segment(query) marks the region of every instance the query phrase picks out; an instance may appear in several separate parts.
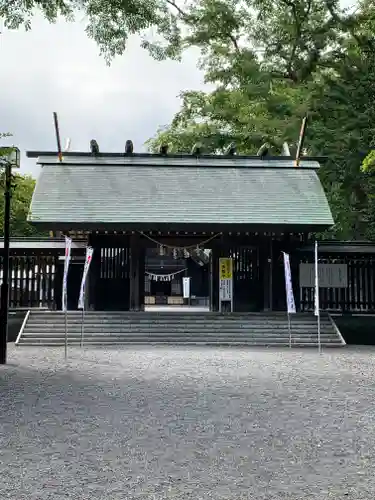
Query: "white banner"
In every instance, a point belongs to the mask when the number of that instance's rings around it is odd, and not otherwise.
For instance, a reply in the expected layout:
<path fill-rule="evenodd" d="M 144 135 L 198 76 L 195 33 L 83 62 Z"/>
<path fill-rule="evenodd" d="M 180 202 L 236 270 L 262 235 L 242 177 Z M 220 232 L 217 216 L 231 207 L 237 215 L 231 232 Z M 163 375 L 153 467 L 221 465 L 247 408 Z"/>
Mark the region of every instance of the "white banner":
<path fill-rule="evenodd" d="M 64 270 L 63 280 L 62 301 L 62 309 L 65 313 L 67 310 L 67 280 L 70 261 L 71 255 L 71 246 L 72 242 L 71 238 L 67 237 L 65 237 L 65 249 Z"/>
<path fill-rule="evenodd" d="M 190 277 L 183 277 L 183 298 L 189 298 L 190 296 Z"/>
<path fill-rule="evenodd" d="M 316 240 L 315 243 L 315 289 L 314 312 L 315 316 L 319 316 L 320 312 L 319 311 L 320 308 L 319 303 L 319 283 L 318 262 L 318 244 Z"/>
<path fill-rule="evenodd" d="M 287 310 L 288 314 L 292 314 L 296 313 L 296 309 L 294 296 L 293 292 L 291 272 L 289 254 L 283 252 L 284 260 L 285 287 L 286 291 Z"/>
<path fill-rule="evenodd" d="M 91 247 L 87 247 L 86 250 L 86 256 L 83 273 L 82 278 L 80 291 L 78 305 L 78 309 L 84 309 L 85 291 L 85 285 L 89 269 L 92 259 L 93 252 L 93 248 Z"/>

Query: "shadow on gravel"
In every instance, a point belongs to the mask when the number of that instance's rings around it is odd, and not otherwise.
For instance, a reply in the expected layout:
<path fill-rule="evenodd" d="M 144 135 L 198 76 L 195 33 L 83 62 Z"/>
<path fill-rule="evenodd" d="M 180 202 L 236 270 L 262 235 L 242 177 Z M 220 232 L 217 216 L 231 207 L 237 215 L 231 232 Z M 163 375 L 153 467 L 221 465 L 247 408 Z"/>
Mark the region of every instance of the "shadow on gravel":
<path fill-rule="evenodd" d="M 207 372 L 208 363 L 193 360 L 194 372 L 189 375 L 189 356 L 196 358 L 196 353 L 180 354 L 176 361 L 185 360 L 179 367 L 158 364 L 139 366 L 139 358 L 132 360 L 130 356 L 126 366 L 116 365 L 117 360 L 94 362 L 74 356 L 72 351 L 70 363 L 47 367 L 9 365 L 0 368 L 0 413 L 2 465 L 8 472 L 3 476 L 2 493 L 4 498 L 50 499 L 51 488 L 67 492 L 67 498 L 120 498 L 197 498 L 204 492 L 210 492 L 213 498 L 321 499 L 330 498 L 340 499 L 356 488 L 355 498 L 371 498 L 370 491 L 373 474 L 375 441 L 371 415 L 367 414 L 375 395 L 375 390 L 370 384 L 365 388 L 353 374 L 352 380 L 322 364 L 322 372 L 304 370 L 303 366 L 272 363 L 272 356 L 245 364 L 233 353 L 232 365 L 238 368 L 232 372 L 224 363 L 217 362 L 217 370 Z M 187 490 L 192 495 L 184 497 Z"/>

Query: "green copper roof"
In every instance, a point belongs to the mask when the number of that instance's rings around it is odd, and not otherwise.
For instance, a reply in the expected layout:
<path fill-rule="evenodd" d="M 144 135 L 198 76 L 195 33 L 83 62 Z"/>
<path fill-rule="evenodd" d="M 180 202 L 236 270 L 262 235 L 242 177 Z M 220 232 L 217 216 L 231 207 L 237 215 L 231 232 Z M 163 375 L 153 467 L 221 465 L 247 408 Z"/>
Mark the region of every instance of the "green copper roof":
<path fill-rule="evenodd" d="M 176 164 L 160 159 L 158 165 L 132 164 L 128 162 L 97 162 L 93 159 L 84 162 L 70 157 L 68 162 L 60 164 L 42 159 L 38 161 L 44 164 L 35 189 L 29 219 L 34 223 L 143 224 L 199 224 L 284 225 L 304 225 L 328 227 L 333 224 L 330 208 L 316 171 L 317 162 L 304 162 L 300 168 L 295 168 L 292 161 L 273 162 L 257 160 L 238 167 L 235 160 L 218 161 L 216 166 L 190 160 L 190 164 Z"/>

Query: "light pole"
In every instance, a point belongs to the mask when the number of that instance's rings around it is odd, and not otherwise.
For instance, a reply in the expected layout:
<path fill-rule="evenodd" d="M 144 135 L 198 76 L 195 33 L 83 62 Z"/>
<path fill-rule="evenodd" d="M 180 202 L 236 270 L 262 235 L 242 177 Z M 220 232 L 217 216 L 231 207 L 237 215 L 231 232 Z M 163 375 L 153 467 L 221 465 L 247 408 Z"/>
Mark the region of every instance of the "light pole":
<path fill-rule="evenodd" d="M 19 168 L 20 164 L 20 152 L 18 148 L 14 147 L 0 147 L 0 166 L 5 169 L 4 205 L 4 217 L 3 226 L 4 240 L 3 263 L 3 273 L 1 286 L 0 309 L 1 322 L 0 323 L 0 364 L 6 364 L 7 358 L 8 319 L 9 307 L 9 273 L 10 235 L 10 215 L 11 197 L 12 167 Z"/>

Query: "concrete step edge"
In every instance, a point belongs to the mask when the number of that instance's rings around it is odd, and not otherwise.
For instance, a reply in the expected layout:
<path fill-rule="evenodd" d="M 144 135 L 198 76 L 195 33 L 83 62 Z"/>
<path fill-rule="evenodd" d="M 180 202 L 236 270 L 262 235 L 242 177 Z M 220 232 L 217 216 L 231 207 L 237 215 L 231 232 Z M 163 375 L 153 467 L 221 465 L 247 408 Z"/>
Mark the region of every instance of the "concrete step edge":
<path fill-rule="evenodd" d="M 166 345 L 176 346 L 193 345 L 230 346 L 233 345 L 252 347 L 289 347 L 289 343 L 268 343 L 258 342 L 260 343 L 240 342 L 236 341 L 230 342 L 220 342 L 198 341 L 193 341 L 191 342 L 187 341 L 175 343 L 168 340 L 163 342 L 140 341 L 136 342 L 114 342 L 110 344 L 104 344 L 100 342 L 95 342 L 85 343 L 85 346 L 112 346 L 119 345 L 130 346 L 143 345 L 147 346 Z M 63 347 L 65 343 L 42 343 L 34 342 L 32 343 L 20 343 L 18 346 L 28 347 L 26 346 L 49 347 Z M 318 343 L 308 342 L 310 343 L 296 343 L 292 344 L 292 348 L 303 347 L 318 347 Z M 344 345 L 340 343 L 330 344 L 321 343 L 322 348 L 344 347 Z M 79 346 L 79 342 L 74 343 L 69 343 L 68 346 Z"/>

